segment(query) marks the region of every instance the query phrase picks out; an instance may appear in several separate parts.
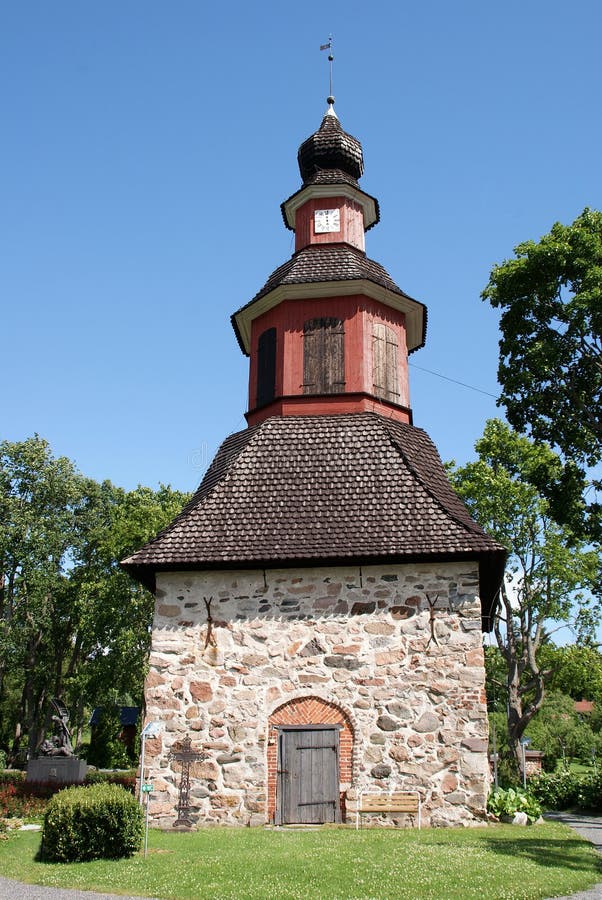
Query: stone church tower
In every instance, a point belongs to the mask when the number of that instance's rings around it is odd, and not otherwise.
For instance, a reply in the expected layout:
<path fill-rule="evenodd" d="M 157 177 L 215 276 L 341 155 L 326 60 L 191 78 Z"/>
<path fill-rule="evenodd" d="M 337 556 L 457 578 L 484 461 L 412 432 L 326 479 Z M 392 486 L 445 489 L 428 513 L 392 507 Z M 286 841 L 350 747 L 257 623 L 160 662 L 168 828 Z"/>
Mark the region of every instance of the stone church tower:
<path fill-rule="evenodd" d="M 166 529 L 122 565 L 157 595 L 146 698 L 148 718 L 162 722 L 162 733 L 145 748 L 155 788 L 150 814 L 158 824 L 174 823 L 179 773 L 170 755 L 187 735 L 205 758 L 191 767 L 192 819 L 199 823 L 261 824 L 341 822 L 351 818 L 359 789 L 415 789 L 421 793 L 425 825 L 469 823 L 483 817 L 489 783 L 482 641 L 503 571 L 505 551 L 473 522 L 448 482 L 436 449 L 423 431 L 412 426 L 407 355 L 425 344 L 426 307 L 403 292 L 380 265 L 365 256 L 365 232 L 379 221 L 379 202 L 359 187 L 364 159 L 360 142 L 342 129 L 331 99 L 319 129 L 302 144 L 297 157 L 303 186 L 281 205 L 285 226 L 295 232 L 295 254 L 274 272 L 253 299 L 231 316 L 241 350 L 250 357 L 248 428 L 225 439 L 192 500 Z"/>

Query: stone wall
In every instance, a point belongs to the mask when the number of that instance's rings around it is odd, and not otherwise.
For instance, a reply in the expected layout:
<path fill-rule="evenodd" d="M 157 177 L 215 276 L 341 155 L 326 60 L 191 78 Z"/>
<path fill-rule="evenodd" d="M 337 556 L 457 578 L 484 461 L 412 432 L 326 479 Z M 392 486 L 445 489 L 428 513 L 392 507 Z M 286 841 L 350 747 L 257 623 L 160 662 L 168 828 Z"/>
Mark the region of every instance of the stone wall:
<path fill-rule="evenodd" d="M 351 819 L 358 789 L 418 788 L 422 796 L 424 824 L 441 825 L 477 822 L 483 815 L 490 778 L 487 756 L 487 723 L 477 563 L 435 564 L 303 569 L 159 573 L 150 668 L 146 685 L 147 719 L 162 721 L 162 735 L 146 744 L 146 759 L 155 788 L 150 808 L 155 824 L 168 825 L 174 821 L 180 765 L 169 760 L 169 753 L 187 733 L 207 758 L 191 767 L 192 818 L 199 823 L 260 824 L 273 820 L 275 806 L 276 726 L 283 722 L 341 723 L 340 787 L 344 814 Z"/>

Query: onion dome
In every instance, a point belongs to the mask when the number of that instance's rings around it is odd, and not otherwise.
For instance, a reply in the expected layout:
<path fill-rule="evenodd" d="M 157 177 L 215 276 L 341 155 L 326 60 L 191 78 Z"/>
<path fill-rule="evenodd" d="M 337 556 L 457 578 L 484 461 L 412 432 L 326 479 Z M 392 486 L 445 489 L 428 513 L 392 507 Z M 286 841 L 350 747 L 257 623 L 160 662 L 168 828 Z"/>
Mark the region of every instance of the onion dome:
<path fill-rule="evenodd" d="M 318 130 L 302 143 L 298 152 L 298 161 L 300 173 L 304 184 L 314 180 L 316 173 L 325 170 L 335 170 L 351 177 L 355 183 L 363 175 L 363 154 L 361 144 L 357 139 L 344 131 L 334 110 L 334 97 L 328 97 L 329 107 Z"/>

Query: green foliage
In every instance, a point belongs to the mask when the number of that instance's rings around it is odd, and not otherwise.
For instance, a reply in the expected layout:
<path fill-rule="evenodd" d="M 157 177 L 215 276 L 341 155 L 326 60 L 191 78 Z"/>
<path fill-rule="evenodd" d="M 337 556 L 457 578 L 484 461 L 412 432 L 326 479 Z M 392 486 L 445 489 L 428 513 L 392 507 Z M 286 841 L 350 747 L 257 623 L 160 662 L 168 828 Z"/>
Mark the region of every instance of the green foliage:
<path fill-rule="evenodd" d="M 132 793 L 136 791 L 137 769 L 132 769 L 122 772 L 112 772 L 90 771 L 86 774 L 85 785 L 104 784 L 115 784 L 123 787 Z"/>
<path fill-rule="evenodd" d="M 0 816 L 25 818 L 38 817 L 44 814 L 49 799 L 64 787 L 55 781 L 34 783 L 25 781 L 25 772 L 13 771 L 0 772 Z M 136 794 L 137 774 L 135 768 L 122 772 L 111 772 L 89 771 L 84 782 L 85 786 L 112 784 L 119 786 L 132 794 Z"/>
<path fill-rule="evenodd" d="M 486 423 L 483 435 L 474 445 L 479 459 L 450 473 L 453 483 L 481 525 L 509 549 L 510 557 L 509 572 L 515 579 L 519 602 L 544 604 L 547 619 L 566 617 L 576 599 L 585 600 L 586 595 L 573 596 L 575 591 L 595 585 L 598 572 L 599 555 L 593 550 L 588 551 L 569 529 L 558 526 L 552 520 L 549 501 L 533 481 L 549 485 L 561 481 L 563 466 L 560 458 L 546 444 L 537 444 L 515 432 L 500 420 L 494 419 Z M 580 505 L 579 497 L 565 495 L 565 504 Z"/>
<path fill-rule="evenodd" d="M 14 770 L 8 770 L 0 771 L 0 785 L 5 784 L 20 784 L 25 782 L 26 772 L 21 770 L 16 769 Z"/>
<path fill-rule="evenodd" d="M 575 644 L 559 647 L 549 643 L 542 646 L 540 653 L 540 660 L 543 666 L 550 670 L 549 687 L 570 696 L 575 700 L 593 700 L 602 707 L 602 657 L 598 649 L 592 646 Z"/>
<path fill-rule="evenodd" d="M 547 493 L 558 521 L 575 525 L 577 521 L 562 501 L 567 487 L 583 482 L 583 465 L 594 466 L 602 457 L 602 213 L 587 209 L 569 226 L 556 223 L 538 243 L 529 240 L 515 247 L 516 257 L 494 267 L 482 297 L 501 310 L 500 358 L 498 376 L 502 389 L 500 401 L 506 408 L 509 421 L 519 430 L 558 447 L 569 461 L 565 473 L 564 489 L 557 491 L 551 484 Z M 601 540 L 600 504 L 590 505 L 587 527 L 591 537 Z"/>
<path fill-rule="evenodd" d="M 497 753 L 497 773 L 498 783 L 502 788 L 517 787 L 522 784 L 521 774 L 510 745 L 508 733 L 508 722 L 506 710 L 502 711 L 493 711 L 489 713 L 489 754 Z M 494 730 L 495 732 L 495 747 L 494 744 Z"/>
<path fill-rule="evenodd" d="M 560 810 L 575 808 L 598 812 L 602 811 L 602 771 L 597 770 L 587 775 L 580 775 L 565 771 L 554 773 L 545 773 L 532 779 L 529 783 L 529 791 L 542 805 L 545 809 Z"/>
<path fill-rule="evenodd" d="M 494 628 L 499 656 L 489 650 L 486 662 L 488 669 L 488 696 L 493 699 L 495 683 L 501 680 L 500 656 L 503 661 L 503 705 L 508 711 L 508 741 L 519 766 L 521 762 L 520 739 L 543 702 L 545 683 L 552 673 L 540 656 L 550 628 L 557 624 L 570 622 L 581 632 L 590 634 L 601 613 L 594 601 L 599 562 L 598 553 L 583 544 L 567 526 L 560 526 L 554 521 L 546 494 L 537 485 L 562 482 L 563 463 L 547 444 L 537 444 L 517 433 L 500 420 L 489 420 L 482 437 L 476 444 L 478 460 L 450 472 L 452 482 L 478 522 L 508 548 L 509 555 L 506 574 L 494 623 Z M 579 495 L 566 495 L 566 505 L 580 506 Z"/>
<path fill-rule="evenodd" d="M 488 799 L 487 810 L 497 817 L 508 816 L 513 816 L 518 812 L 524 812 L 527 816 L 528 822 L 531 824 L 539 819 L 542 811 L 539 803 L 534 796 L 522 790 L 511 787 L 506 790 L 499 788 L 492 791 Z"/>
<path fill-rule="evenodd" d="M 99 722 L 93 729 L 93 736 L 87 758 L 88 763 L 99 768 L 129 768 L 133 761 L 128 755 L 126 747 L 119 737 L 121 730 L 120 707 L 115 705 L 106 705 L 101 708 L 99 715 Z"/>
<path fill-rule="evenodd" d="M 38 743 L 39 709 L 48 681 L 53 639 L 60 640 L 63 636 L 63 625 L 69 614 L 66 605 L 67 571 L 81 551 L 85 523 L 87 482 L 66 458 L 53 459 L 47 442 L 36 436 L 20 443 L 0 442 L 0 520 L 4 523 L 0 535 L 0 590 L 2 597 L 0 620 L 0 701 L 7 672 L 26 672 L 20 712 L 20 725 L 30 733 L 30 750 Z"/>
<path fill-rule="evenodd" d="M 0 442 L 0 520 L 7 525 L 0 530 L 0 745 L 8 747 L 15 733 L 19 735 L 11 747 L 10 757 L 16 759 L 24 736 L 30 751 L 35 751 L 44 736 L 49 698 L 57 695 L 70 707 L 75 731 L 84 724 L 87 709 L 106 703 L 113 704 L 128 693 L 138 700 L 142 695 L 153 605 L 152 595 L 120 569 L 119 560 L 148 540 L 178 512 L 188 497 L 163 485 L 156 491 L 141 486 L 129 493 L 107 481 L 100 484 L 81 475 L 67 458 L 54 458 L 47 442 L 37 436 L 23 442 Z"/>
<path fill-rule="evenodd" d="M 545 754 L 542 760 L 544 771 L 554 773 L 560 764 L 567 769 L 578 761 L 589 768 L 597 760 L 602 760 L 602 704 L 600 699 L 595 699 L 593 713 L 584 715 L 578 714 L 575 709 L 575 700 L 584 698 L 599 698 L 602 675 L 602 658 L 597 649 L 588 646 L 570 645 L 559 647 L 545 642 L 538 651 L 537 660 L 542 670 L 550 672 L 548 686 L 541 706 L 525 730 L 525 736 L 531 739 L 531 749 L 540 750 Z M 492 736 L 495 727 L 497 749 L 500 756 L 498 764 L 498 779 L 503 786 L 512 786 L 520 783 L 520 773 L 507 770 L 507 758 L 509 747 L 506 713 L 506 694 L 500 672 L 505 666 L 502 655 L 496 647 L 486 647 L 485 651 L 490 732 L 490 752 L 494 752 Z"/>
<path fill-rule="evenodd" d="M 137 772 L 137 768 L 129 768 L 128 770 L 116 772 L 104 772 L 92 770 L 88 771 L 85 777 L 85 784 L 113 783 L 129 787 L 130 781 L 135 780 Z M 29 787 L 33 784 L 26 781 L 26 773 L 21 770 L 6 770 L 0 773 L 0 784 L 13 784 L 19 786 Z"/>
<path fill-rule="evenodd" d="M 559 773 L 544 773 L 538 776 L 534 776 L 529 782 L 529 791 L 541 804 L 545 810 L 564 810 L 576 806 L 582 778 L 567 771 L 563 771 Z"/>
<path fill-rule="evenodd" d="M 484 651 L 486 678 L 486 689 L 488 710 L 501 713 L 505 713 L 507 703 L 506 698 L 507 693 L 506 691 L 507 669 L 504 659 L 498 647 L 491 646 L 485 646 Z"/>
<path fill-rule="evenodd" d="M 588 751 L 591 760 L 591 749 L 595 740 L 590 728 L 580 722 L 574 708 L 574 701 L 568 696 L 557 691 L 551 691 L 547 694 L 540 710 L 530 723 L 524 734 L 532 740 L 532 747 L 545 753 L 543 763 L 545 771 L 554 772 L 559 760 L 564 760 L 567 765 L 571 757 L 579 757 L 583 741 L 589 742 Z"/>
<path fill-rule="evenodd" d="M 141 808 L 135 798 L 121 787 L 106 784 L 87 787 L 70 788 L 56 794 L 49 802 L 44 819 L 41 856 L 44 860 L 59 862 L 86 861 L 96 859 L 116 859 L 133 855 L 141 846 L 143 834 L 143 816 Z"/>
<path fill-rule="evenodd" d="M 499 754 L 504 754 L 510 749 L 508 739 L 507 715 L 505 711 L 495 711 L 489 712 L 489 749 L 492 754 L 494 750 Z M 495 749 L 494 746 L 494 731 L 495 733 Z"/>
<path fill-rule="evenodd" d="M 499 754 L 498 765 L 498 782 L 501 788 L 521 787 L 522 783 L 522 776 L 516 758 L 512 752 L 509 750 Z"/>

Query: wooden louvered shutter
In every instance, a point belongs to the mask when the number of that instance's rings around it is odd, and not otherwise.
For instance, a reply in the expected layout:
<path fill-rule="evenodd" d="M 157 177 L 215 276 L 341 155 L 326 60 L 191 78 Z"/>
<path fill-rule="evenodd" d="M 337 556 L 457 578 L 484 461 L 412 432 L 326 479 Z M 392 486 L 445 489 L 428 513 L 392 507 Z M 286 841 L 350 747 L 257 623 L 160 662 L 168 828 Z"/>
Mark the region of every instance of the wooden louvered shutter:
<path fill-rule="evenodd" d="M 398 371 L 397 354 L 398 350 L 397 337 L 393 329 L 381 323 L 374 323 L 373 328 L 373 386 L 374 392 L 378 397 L 394 402 L 399 402 L 400 396 L 398 377 Z"/>
<path fill-rule="evenodd" d="M 344 369 L 344 332 L 342 320 L 334 318 L 320 318 L 307 321 L 304 326 L 304 373 L 303 392 L 308 394 L 344 393 L 345 382 Z"/>
<path fill-rule="evenodd" d="M 269 328 L 260 335 L 258 342 L 257 369 L 257 406 L 263 406 L 274 400 L 275 394 L 276 359 L 276 328 Z"/>

